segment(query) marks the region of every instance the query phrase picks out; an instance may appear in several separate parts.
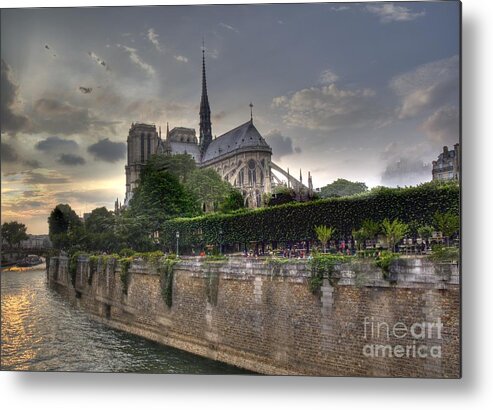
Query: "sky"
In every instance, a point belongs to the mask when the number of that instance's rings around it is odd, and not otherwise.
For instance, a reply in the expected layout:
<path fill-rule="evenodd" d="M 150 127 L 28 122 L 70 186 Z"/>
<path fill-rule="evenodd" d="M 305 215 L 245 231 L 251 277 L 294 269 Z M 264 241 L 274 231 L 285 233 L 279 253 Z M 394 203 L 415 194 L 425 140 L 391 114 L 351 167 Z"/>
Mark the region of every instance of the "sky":
<path fill-rule="evenodd" d="M 339 178 L 365 182 L 369 186 L 408 186 L 431 180 L 431 164 L 446 144 L 450 147 L 459 141 L 460 39 L 460 5 L 454 1 L 435 2 L 351 3 L 83 8 L 1 9 L 1 222 L 17 220 L 27 225 L 29 234 L 48 233 L 47 217 L 57 203 L 69 203 L 79 215 L 104 205 L 112 210 L 115 199 L 124 197 L 125 185 L 126 140 L 131 122 L 149 122 L 161 126 L 198 128 L 201 85 L 201 46 L 205 39 L 208 92 L 211 107 L 213 134 L 218 136 L 249 120 L 251 101 L 255 125 L 273 149 L 273 161 L 296 176 L 302 168 L 304 180 L 310 170 L 315 187 L 321 187 Z"/>

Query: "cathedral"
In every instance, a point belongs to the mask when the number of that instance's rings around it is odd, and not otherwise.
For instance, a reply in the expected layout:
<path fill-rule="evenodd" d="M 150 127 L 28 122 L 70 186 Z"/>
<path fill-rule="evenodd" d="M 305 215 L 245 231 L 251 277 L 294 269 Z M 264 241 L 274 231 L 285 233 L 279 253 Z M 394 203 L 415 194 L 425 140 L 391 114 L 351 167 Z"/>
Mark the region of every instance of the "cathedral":
<path fill-rule="evenodd" d="M 303 185 L 301 172 L 298 180 L 271 161 L 272 149 L 256 128 L 253 121 L 252 104 L 250 104 L 250 120 L 216 138 L 212 137 L 211 111 L 208 98 L 205 61 L 205 52 L 203 48 L 202 53 L 202 90 L 200 106 L 199 139 L 194 129 L 179 127 L 171 129 L 167 126 L 165 138 L 161 137 L 161 129 L 152 124 L 132 123 L 127 140 L 127 163 L 125 167 L 126 179 L 126 192 L 123 206 L 128 206 L 134 190 L 138 185 L 141 170 L 151 156 L 157 154 L 173 155 L 178 154 L 188 154 L 193 158 L 199 167 L 211 168 L 217 171 L 219 175 L 242 193 L 246 207 L 255 208 L 262 206 L 262 194 L 271 194 L 273 186 L 280 184 L 291 187 L 301 196 L 311 196 L 313 190 L 310 172 L 308 176 L 308 187 Z M 117 201 L 114 208 L 118 209 L 121 205 Z"/>

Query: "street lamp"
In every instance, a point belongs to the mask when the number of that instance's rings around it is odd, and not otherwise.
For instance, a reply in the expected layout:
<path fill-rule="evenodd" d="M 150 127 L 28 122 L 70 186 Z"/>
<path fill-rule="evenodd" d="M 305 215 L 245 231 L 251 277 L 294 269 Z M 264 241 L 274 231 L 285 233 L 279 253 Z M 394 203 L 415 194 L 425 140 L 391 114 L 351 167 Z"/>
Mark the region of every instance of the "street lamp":
<path fill-rule="evenodd" d="M 222 241 L 223 235 L 223 231 L 220 227 L 219 234 L 219 238 L 220 252 L 221 256 L 223 254 Z"/>
<path fill-rule="evenodd" d="M 176 231 L 176 255 L 178 258 L 179 254 L 179 239 L 180 235 L 179 231 Z"/>

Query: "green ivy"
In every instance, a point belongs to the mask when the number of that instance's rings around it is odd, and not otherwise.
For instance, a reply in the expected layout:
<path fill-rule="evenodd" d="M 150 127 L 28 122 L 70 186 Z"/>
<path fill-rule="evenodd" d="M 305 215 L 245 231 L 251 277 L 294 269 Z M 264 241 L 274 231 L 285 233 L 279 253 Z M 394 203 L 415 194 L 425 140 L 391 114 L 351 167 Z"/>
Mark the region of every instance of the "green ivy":
<path fill-rule="evenodd" d="M 161 241 L 172 250 L 176 244 L 176 231 L 180 232 L 179 246 L 184 249 L 199 248 L 209 244 L 225 243 L 229 244 L 255 242 L 314 240 L 316 236 L 313 227 L 321 225 L 332 226 L 340 237 L 351 235 L 352 231 L 360 228 L 365 220 L 371 220 L 380 223 L 387 218 L 391 220 L 398 219 L 404 223 L 414 222 L 420 225 L 432 224 L 434 215 L 438 211 L 450 211 L 459 215 L 459 186 L 455 184 L 439 184 L 427 183 L 416 187 L 400 188 L 380 188 L 368 193 L 352 197 L 327 199 L 304 203 L 292 203 L 272 207 L 238 211 L 230 214 L 213 214 L 192 218 L 179 218 L 166 221 L 161 227 Z"/>
<path fill-rule="evenodd" d="M 460 257 L 460 252 L 458 247 L 449 247 L 441 245 L 436 245 L 432 247 L 432 253 L 429 257 L 429 259 L 436 263 L 445 262 L 457 262 Z"/>
<path fill-rule="evenodd" d="M 118 260 L 120 267 L 120 278 L 122 285 L 123 292 L 126 296 L 128 294 L 129 276 L 129 269 L 131 265 L 133 259 L 130 257 L 123 257 Z"/>
<path fill-rule="evenodd" d="M 348 256 L 326 255 L 317 255 L 311 259 L 309 263 L 311 268 L 311 276 L 308 282 L 309 288 L 312 293 L 316 293 L 319 292 L 325 278 L 329 279 L 330 285 L 335 286 L 335 280 L 333 276 L 335 269 L 335 267 L 344 263 L 350 262 L 352 257 Z"/>
<path fill-rule="evenodd" d="M 160 260 L 164 257 L 164 253 L 161 251 L 154 251 L 150 252 L 141 252 L 135 253 L 131 256 L 133 260 L 140 258 L 146 263 L 150 265 L 154 268 L 157 269 L 159 268 Z"/>
<path fill-rule="evenodd" d="M 161 294 L 165 303 L 168 307 L 172 307 L 172 294 L 173 276 L 174 265 L 179 261 L 177 258 L 169 257 L 164 260 L 158 268 L 160 274 L 160 278 Z"/>
<path fill-rule="evenodd" d="M 216 270 L 211 269 L 210 265 L 206 277 L 206 285 L 207 299 L 209 303 L 213 306 L 217 306 L 217 301 L 219 285 L 219 276 Z"/>
<path fill-rule="evenodd" d="M 79 257 L 85 254 L 83 253 L 85 252 L 77 251 L 70 256 L 69 261 L 68 269 L 71 279 L 72 286 L 75 287 L 76 283 L 77 266 Z"/>
<path fill-rule="evenodd" d="M 122 257 L 129 257 L 133 256 L 136 252 L 133 249 L 129 248 L 124 248 L 119 251 L 119 255 Z"/>
<path fill-rule="evenodd" d="M 390 278 L 390 268 L 393 262 L 394 261 L 399 258 L 398 254 L 393 253 L 388 251 L 384 251 L 376 258 L 375 263 L 376 266 L 382 269 L 384 279 L 389 280 Z"/>
<path fill-rule="evenodd" d="M 99 263 L 100 257 L 98 256 L 91 255 L 89 258 L 89 271 L 88 282 L 89 286 L 92 286 L 92 282 L 93 276 L 97 269 Z"/>

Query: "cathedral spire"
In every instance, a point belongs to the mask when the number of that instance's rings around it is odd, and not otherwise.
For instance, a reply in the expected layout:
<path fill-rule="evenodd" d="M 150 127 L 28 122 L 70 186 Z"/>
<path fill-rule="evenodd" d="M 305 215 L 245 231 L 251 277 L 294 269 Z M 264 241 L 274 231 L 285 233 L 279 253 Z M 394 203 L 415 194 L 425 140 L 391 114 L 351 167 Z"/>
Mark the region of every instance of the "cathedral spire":
<path fill-rule="evenodd" d="M 202 154 L 204 154 L 208 146 L 212 140 L 212 129 L 210 117 L 210 108 L 208 99 L 206 78 L 205 57 L 205 46 L 203 41 L 202 50 L 202 91 L 200 107 L 200 145 Z"/>

